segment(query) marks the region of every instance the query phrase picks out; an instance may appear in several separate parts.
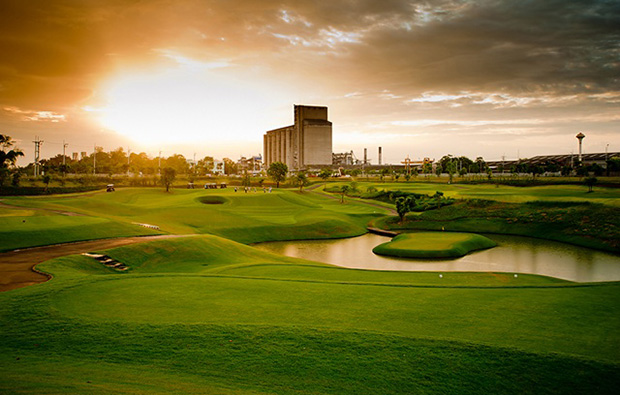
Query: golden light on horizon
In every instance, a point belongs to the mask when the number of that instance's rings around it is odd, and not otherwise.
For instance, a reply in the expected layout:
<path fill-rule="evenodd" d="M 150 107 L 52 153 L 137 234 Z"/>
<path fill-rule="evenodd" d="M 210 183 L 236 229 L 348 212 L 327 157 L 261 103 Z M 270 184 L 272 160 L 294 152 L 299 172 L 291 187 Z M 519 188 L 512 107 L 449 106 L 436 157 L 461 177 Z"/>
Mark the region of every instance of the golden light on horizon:
<path fill-rule="evenodd" d="M 226 64 L 202 63 L 178 57 L 174 59 L 179 63 L 168 68 L 145 73 L 132 72 L 114 76 L 101 85 L 101 89 L 106 104 L 100 108 L 89 110 L 98 113 L 99 122 L 106 128 L 144 144 L 153 145 L 165 143 L 212 142 L 242 139 L 255 135 L 258 121 L 263 117 L 260 104 L 264 95 L 259 87 L 245 82 L 225 70 Z"/>

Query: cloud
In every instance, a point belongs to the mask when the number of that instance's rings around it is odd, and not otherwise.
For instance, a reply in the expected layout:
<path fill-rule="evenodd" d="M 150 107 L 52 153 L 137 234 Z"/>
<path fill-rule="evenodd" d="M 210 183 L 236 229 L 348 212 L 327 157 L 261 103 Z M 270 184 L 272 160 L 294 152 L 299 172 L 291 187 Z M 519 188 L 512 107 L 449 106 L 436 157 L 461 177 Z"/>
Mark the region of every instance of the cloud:
<path fill-rule="evenodd" d="M 77 1 L 5 0 L 0 7 L 0 50 L 4 55 L 0 61 L 0 99 L 40 98 L 43 102 L 55 96 L 68 103 L 89 98 L 99 77 L 128 64 L 146 65 L 161 61 L 161 48 L 204 60 L 232 59 L 240 64 L 251 62 L 274 73 L 300 74 L 319 81 L 333 79 L 338 87 L 357 83 L 368 88 L 388 89 L 395 94 L 440 90 L 446 92 L 475 91 L 568 93 L 585 92 L 601 93 L 609 89 L 619 90 L 620 60 L 620 4 L 614 1 L 566 0 L 530 1 L 399 1 L 352 0 L 346 1 L 222 1 L 192 0 L 188 1 L 156 0 L 147 2 L 112 0 Z M 282 56 L 289 58 L 282 64 Z"/>
<path fill-rule="evenodd" d="M 17 107 L 4 107 L 3 111 L 11 115 L 17 117 L 21 120 L 28 122 L 50 122 L 54 123 L 67 121 L 65 115 L 56 113 L 52 111 L 42 111 L 24 110 Z"/>
<path fill-rule="evenodd" d="M 27 0 L 2 0 L 0 10 L 0 108 L 43 109 L 50 117 L 33 110 L 28 115 L 2 110 L 0 117 L 37 117 L 37 121 L 58 120 L 61 113 L 69 125 L 84 106 L 101 107 L 101 82 L 124 73 L 148 73 L 158 69 L 191 65 L 245 76 L 249 85 L 257 80 L 290 87 L 290 101 L 315 99 L 330 106 L 330 114 L 350 132 L 373 129 L 368 125 L 402 120 L 412 121 L 460 119 L 464 122 L 505 119 L 531 119 L 560 120 L 568 114 L 593 114 L 611 123 L 620 101 L 620 5 L 616 0 L 521 0 L 340 0 L 181 0 Z M 428 127 L 449 129 L 446 124 Z"/>

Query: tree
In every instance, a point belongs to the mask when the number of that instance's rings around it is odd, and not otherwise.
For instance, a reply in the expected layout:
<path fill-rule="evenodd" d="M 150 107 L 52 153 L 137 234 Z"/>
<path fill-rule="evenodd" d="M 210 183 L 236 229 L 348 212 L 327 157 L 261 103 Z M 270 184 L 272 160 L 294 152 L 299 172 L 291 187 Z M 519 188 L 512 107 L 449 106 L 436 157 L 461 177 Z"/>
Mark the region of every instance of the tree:
<path fill-rule="evenodd" d="M 441 165 L 442 169 L 446 169 L 448 164 L 449 163 L 454 159 L 453 155 L 449 154 L 448 155 L 444 155 L 439 161 L 438 165 Z"/>
<path fill-rule="evenodd" d="M 19 156 L 24 156 L 23 152 L 19 149 L 10 149 L 14 146 L 15 142 L 10 136 L 0 134 L 0 189 L 8 177 L 10 173 L 10 169 L 15 166 L 15 162 L 16 162 Z"/>
<path fill-rule="evenodd" d="M 169 192 L 170 187 L 174 181 L 176 177 L 176 170 L 170 167 L 164 167 L 166 168 L 162 169 L 161 180 L 162 184 L 166 187 L 166 192 Z"/>
<path fill-rule="evenodd" d="M 607 160 L 606 164 L 606 168 L 608 172 L 608 176 L 610 172 L 616 172 L 620 171 L 620 157 L 616 156 L 614 156 Z"/>
<path fill-rule="evenodd" d="M 303 192 L 303 187 L 308 185 L 309 181 L 305 173 L 303 172 L 298 172 L 294 177 L 293 179 L 295 184 L 300 187 L 299 188 L 299 192 Z"/>
<path fill-rule="evenodd" d="M 581 166 L 577 168 L 576 173 L 579 177 L 583 177 L 588 175 L 588 168 L 585 166 Z"/>
<path fill-rule="evenodd" d="M 284 181 L 288 172 L 288 166 L 281 162 L 274 162 L 269 165 L 269 167 L 266 174 L 276 182 L 276 187 L 279 188 L 279 183 Z"/>
<path fill-rule="evenodd" d="M 400 218 L 400 222 L 403 222 L 405 216 L 411 209 L 412 203 L 413 201 L 410 195 L 406 197 L 400 197 L 396 198 L 395 202 L 396 206 L 396 210 Z"/>
<path fill-rule="evenodd" d="M 18 187 L 20 182 L 21 174 L 19 171 L 14 171 L 12 177 L 12 186 L 14 187 Z"/>
<path fill-rule="evenodd" d="M 605 169 L 601 166 L 596 163 L 594 163 L 589 166 L 588 167 L 588 171 L 594 173 L 595 176 L 602 176 Z"/>
<path fill-rule="evenodd" d="M 244 176 L 242 182 L 242 186 L 249 188 L 251 185 L 251 181 L 250 176 L 247 171 L 244 172 Z"/>
<path fill-rule="evenodd" d="M 175 154 L 161 161 L 163 166 L 173 168 L 176 172 L 176 174 L 187 174 L 189 171 L 189 165 L 186 159 L 183 155 L 179 154 Z"/>
<path fill-rule="evenodd" d="M 438 164 L 436 167 L 435 174 L 438 176 L 436 177 L 440 177 L 443 171 L 443 169 L 442 165 Z"/>
<path fill-rule="evenodd" d="M 436 192 L 433 196 L 436 200 L 438 209 L 439 208 L 441 208 L 441 206 L 442 200 L 444 195 L 443 192 L 437 191 Z"/>
<path fill-rule="evenodd" d="M 350 187 L 347 185 L 343 185 L 341 188 L 341 204 L 344 203 L 344 198 L 347 192 L 349 191 Z"/>
<path fill-rule="evenodd" d="M 43 191 L 47 192 L 48 190 L 49 184 L 51 181 L 51 176 L 49 174 L 45 174 L 44 176 L 43 174 L 42 180 L 45 185 L 45 190 Z"/>
<path fill-rule="evenodd" d="M 452 183 L 454 174 L 456 173 L 456 163 L 455 165 L 454 161 L 451 161 L 447 164 L 446 171 L 448 172 L 449 176 L 449 182 Z"/>
<path fill-rule="evenodd" d="M 330 178 L 332 173 L 330 169 L 328 168 L 323 168 L 319 173 L 319 177 L 325 181 Z"/>
<path fill-rule="evenodd" d="M 589 187 L 588 193 L 594 192 L 593 191 L 593 187 L 597 182 L 598 181 L 596 177 L 587 177 L 586 179 L 585 177 L 584 184 Z"/>
<path fill-rule="evenodd" d="M 540 175 L 544 173 L 544 167 L 540 165 L 535 165 L 530 168 L 534 179 L 537 175 Z"/>
<path fill-rule="evenodd" d="M 200 174 L 204 175 L 205 174 L 209 174 L 213 172 L 214 165 L 215 161 L 213 157 L 211 156 L 206 156 L 202 159 L 198 160 L 197 164 L 196 165 L 196 171 Z"/>
<path fill-rule="evenodd" d="M 432 164 L 429 162 L 427 162 L 423 164 L 422 168 L 422 172 L 426 174 L 428 174 L 432 173 Z"/>
<path fill-rule="evenodd" d="M 478 170 L 478 173 L 482 173 L 486 171 L 487 165 L 483 158 L 481 157 L 477 157 L 475 162 L 477 166 Z"/>
<path fill-rule="evenodd" d="M 380 178 L 383 183 L 384 181 L 384 177 L 390 173 L 389 169 L 385 168 L 381 170 L 381 174 Z"/>
<path fill-rule="evenodd" d="M 226 175 L 235 174 L 237 174 L 238 170 L 238 166 L 237 165 L 232 159 L 228 158 L 223 158 L 224 166 L 224 171 Z"/>

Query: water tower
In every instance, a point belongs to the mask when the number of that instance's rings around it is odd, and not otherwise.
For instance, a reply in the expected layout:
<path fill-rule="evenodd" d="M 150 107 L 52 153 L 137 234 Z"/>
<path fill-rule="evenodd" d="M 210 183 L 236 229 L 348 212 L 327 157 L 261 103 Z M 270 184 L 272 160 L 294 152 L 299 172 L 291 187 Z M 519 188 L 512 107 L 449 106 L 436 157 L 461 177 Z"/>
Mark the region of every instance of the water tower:
<path fill-rule="evenodd" d="M 579 141 L 579 161 L 581 164 L 582 160 L 582 141 L 585 137 L 585 135 L 581 132 L 579 132 L 576 136 L 576 137 Z"/>

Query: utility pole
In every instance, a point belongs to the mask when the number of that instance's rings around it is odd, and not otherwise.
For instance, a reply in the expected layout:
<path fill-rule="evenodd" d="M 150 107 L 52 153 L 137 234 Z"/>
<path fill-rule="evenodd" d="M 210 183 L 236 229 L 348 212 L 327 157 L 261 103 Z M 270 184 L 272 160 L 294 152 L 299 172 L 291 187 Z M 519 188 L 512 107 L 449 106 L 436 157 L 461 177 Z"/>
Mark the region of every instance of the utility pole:
<path fill-rule="evenodd" d="M 39 136 L 35 136 L 35 141 L 32 142 L 35 144 L 34 163 L 34 175 L 35 177 L 39 176 L 40 171 L 39 167 L 40 153 L 40 148 L 44 141 L 40 140 L 39 141 Z"/>
<path fill-rule="evenodd" d="M 609 143 L 607 143 L 605 149 L 605 160 L 607 163 L 608 157 L 608 151 Z"/>
<path fill-rule="evenodd" d="M 65 140 L 63 140 L 63 177 L 65 177 L 66 173 L 66 148 L 68 147 L 68 143 L 65 143 Z"/>
<path fill-rule="evenodd" d="M 96 175 L 96 143 L 94 144 L 93 161 L 93 175 Z"/>

